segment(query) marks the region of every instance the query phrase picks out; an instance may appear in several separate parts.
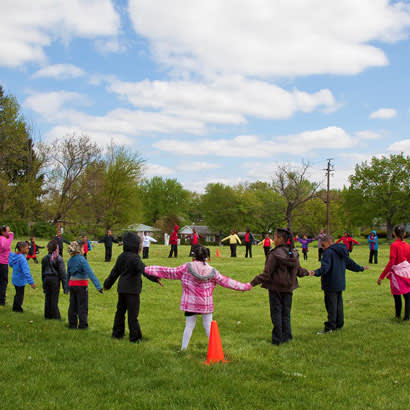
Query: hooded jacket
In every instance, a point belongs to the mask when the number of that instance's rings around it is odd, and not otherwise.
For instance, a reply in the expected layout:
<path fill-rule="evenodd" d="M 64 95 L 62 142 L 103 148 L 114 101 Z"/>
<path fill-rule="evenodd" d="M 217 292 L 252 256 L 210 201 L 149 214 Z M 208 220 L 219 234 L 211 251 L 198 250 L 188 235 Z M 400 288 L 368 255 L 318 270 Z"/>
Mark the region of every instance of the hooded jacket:
<path fill-rule="evenodd" d="M 144 268 L 147 274 L 161 278 L 181 280 L 182 288 L 182 294 L 180 308 L 183 311 L 202 314 L 212 313 L 214 310 L 214 306 L 212 294 L 216 284 L 228 288 L 240 291 L 247 291 L 251 289 L 250 283 L 245 284 L 224 276 L 219 273 L 216 269 L 206 263 L 199 261 L 193 261 L 175 268 L 156 266 L 151 266 Z"/>
<path fill-rule="evenodd" d="M 378 249 L 378 237 L 375 230 L 374 229 L 368 237 L 367 240 L 369 245 L 369 249 L 372 250 L 377 251 Z M 373 234 L 373 238 L 372 236 Z"/>
<path fill-rule="evenodd" d="M 307 270 L 301 267 L 299 261 L 299 256 L 296 250 L 293 250 L 293 255 L 289 256 L 289 247 L 286 245 L 279 245 L 269 252 L 265 265 L 264 271 L 259 275 L 258 275 L 251 281 L 251 285 L 255 286 L 261 283 L 263 288 L 282 293 L 290 293 L 299 286 L 297 280 L 297 276 L 301 277 L 309 274 Z"/>
<path fill-rule="evenodd" d="M 364 267 L 359 265 L 351 259 L 346 246 L 342 244 L 333 244 L 324 251 L 321 263 L 321 267 L 315 271 L 315 276 L 321 276 L 321 283 L 323 291 L 334 292 L 344 291 L 346 287 L 345 273 L 347 269 L 356 272 L 364 271 Z"/>
<path fill-rule="evenodd" d="M 70 257 L 67 263 L 67 271 L 65 287 L 65 291 L 69 291 L 68 290 L 70 286 L 88 286 L 88 279 L 89 277 L 99 292 L 102 288 L 100 283 L 98 279 L 92 270 L 87 260 L 81 254 L 77 254 Z"/>
<path fill-rule="evenodd" d="M 145 266 L 138 254 L 140 246 L 140 238 L 135 232 L 126 232 L 123 237 L 123 252 L 119 255 L 115 264 L 110 274 L 104 282 L 104 288 L 109 290 L 120 276 L 117 287 L 118 293 L 135 294 L 141 293 L 142 287 L 142 280 L 141 275 L 154 282 L 159 280 L 144 273 Z"/>
<path fill-rule="evenodd" d="M 175 224 L 174 229 L 170 237 L 170 244 L 173 245 L 177 245 L 178 243 L 178 234 L 179 226 Z"/>
<path fill-rule="evenodd" d="M 0 264 L 8 265 L 9 261 L 9 256 L 11 249 L 12 248 L 10 248 L 14 238 L 14 236 L 13 232 L 9 232 L 9 236 L 8 238 L 4 237 L 6 236 L 0 235 Z"/>
<path fill-rule="evenodd" d="M 29 266 L 25 256 L 26 255 L 10 252 L 9 259 L 9 266 L 13 268 L 12 281 L 13 285 L 18 286 L 25 286 L 27 283 L 31 285 L 34 284 L 34 280 L 31 274 Z"/>

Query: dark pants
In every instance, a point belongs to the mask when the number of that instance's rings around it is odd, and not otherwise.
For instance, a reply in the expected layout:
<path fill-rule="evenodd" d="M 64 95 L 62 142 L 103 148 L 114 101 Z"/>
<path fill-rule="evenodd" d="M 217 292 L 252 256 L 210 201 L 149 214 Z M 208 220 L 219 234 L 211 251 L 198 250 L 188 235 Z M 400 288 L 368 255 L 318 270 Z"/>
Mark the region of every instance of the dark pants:
<path fill-rule="evenodd" d="M 68 313 L 69 328 L 77 328 L 84 329 L 88 328 L 88 286 L 70 286 L 70 302 L 69 306 Z"/>
<path fill-rule="evenodd" d="M 268 254 L 271 248 L 266 246 L 263 247 L 264 249 L 265 256 L 267 259 L 268 255 Z"/>
<path fill-rule="evenodd" d="M 307 260 L 308 258 L 308 250 L 306 249 L 302 249 L 303 256 L 304 260 Z"/>
<path fill-rule="evenodd" d="M 148 259 L 149 255 L 149 247 L 143 247 L 143 259 Z"/>
<path fill-rule="evenodd" d="M 231 257 L 235 257 L 237 256 L 236 253 L 237 244 L 230 244 Z"/>
<path fill-rule="evenodd" d="M 22 306 L 24 298 L 24 294 L 25 286 L 15 286 L 16 293 L 14 299 L 12 310 L 16 312 L 23 312 L 23 310 Z"/>
<path fill-rule="evenodd" d="M 248 257 L 248 253 L 249 253 L 249 257 L 252 258 L 252 244 L 248 243 L 244 244 L 246 245 L 246 252 L 245 256 L 246 258 Z"/>
<path fill-rule="evenodd" d="M 118 296 L 117 310 L 115 316 L 112 334 L 112 337 L 117 338 L 121 338 L 124 336 L 125 328 L 125 314 L 127 310 L 128 312 L 129 341 L 136 342 L 142 338 L 142 335 L 138 319 L 138 317 L 140 306 L 140 294 L 129 294 L 119 293 Z"/>
<path fill-rule="evenodd" d="M 111 261 L 112 253 L 112 247 L 105 247 L 105 262 L 109 262 Z"/>
<path fill-rule="evenodd" d="M 190 252 L 188 256 L 190 257 L 195 255 L 195 251 L 200 245 L 198 244 L 194 244 L 196 245 L 191 245 L 191 247 Z"/>
<path fill-rule="evenodd" d="M 325 327 L 325 332 L 327 331 L 339 329 L 343 327 L 344 323 L 344 317 L 343 304 L 342 291 L 336 292 L 330 292 L 324 291 L 324 299 L 326 308 L 328 315 L 328 320 L 324 323 Z"/>
<path fill-rule="evenodd" d="M 409 320 L 410 314 L 410 293 L 408 293 L 403 295 L 403 296 L 405 303 L 405 307 L 403 320 Z M 401 317 L 402 303 L 401 295 L 393 295 L 395 303 L 395 307 L 396 317 L 399 318 Z"/>
<path fill-rule="evenodd" d="M 56 276 L 46 276 L 43 282 L 43 286 L 45 295 L 45 302 L 44 315 L 45 319 L 61 319 L 60 311 L 59 310 L 58 305 L 60 286 L 60 279 Z"/>
<path fill-rule="evenodd" d="M 323 251 L 324 251 L 322 247 L 319 247 L 318 250 L 318 261 L 321 261 L 323 255 Z"/>
<path fill-rule="evenodd" d="M 374 259 L 374 263 L 377 264 L 378 264 L 378 251 L 376 250 L 370 250 L 369 259 L 369 263 L 372 264 L 373 262 L 373 257 Z"/>
<path fill-rule="evenodd" d="M 270 312 L 273 326 L 272 335 L 272 343 L 278 345 L 282 343 L 286 342 L 292 339 L 291 326 L 290 315 L 292 303 L 292 293 L 282 293 L 269 290 Z"/>
<path fill-rule="evenodd" d="M 6 293 L 8 282 L 8 265 L 6 264 L 0 264 L 0 305 L 5 305 L 6 297 Z"/>
<path fill-rule="evenodd" d="M 168 257 L 170 258 L 174 255 L 175 258 L 177 258 L 178 250 L 178 246 L 175 244 L 171 244 L 171 247 L 170 252 Z"/>
<path fill-rule="evenodd" d="M 86 260 L 87 258 L 87 253 L 84 253 L 83 255 Z"/>

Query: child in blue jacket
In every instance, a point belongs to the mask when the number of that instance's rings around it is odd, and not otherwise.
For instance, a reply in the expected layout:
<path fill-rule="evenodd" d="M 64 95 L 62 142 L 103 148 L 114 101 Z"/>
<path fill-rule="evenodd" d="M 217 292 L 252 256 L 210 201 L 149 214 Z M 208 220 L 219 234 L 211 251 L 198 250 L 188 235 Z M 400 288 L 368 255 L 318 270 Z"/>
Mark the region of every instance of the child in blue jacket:
<path fill-rule="evenodd" d="M 18 242 L 16 247 L 17 249 L 17 253 L 10 252 L 9 259 L 9 266 L 13 268 L 12 278 L 12 282 L 15 287 L 16 291 L 12 310 L 16 312 L 23 312 L 22 306 L 24 298 L 24 290 L 27 283 L 34 289 L 36 288 L 33 278 L 31 274 L 29 266 L 25 256 L 28 252 L 29 246 L 27 242 Z"/>
<path fill-rule="evenodd" d="M 378 238 L 377 234 L 375 230 L 373 230 L 368 237 L 369 251 L 370 251 L 369 256 L 369 263 L 372 264 L 373 262 L 373 257 L 374 259 L 374 263 L 378 265 Z"/>
<path fill-rule="evenodd" d="M 65 287 L 65 291 L 66 293 L 70 292 L 70 301 L 68 313 L 69 328 L 75 328 L 84 329 L 88 328 L 88 281 L 89 277 L 99 292 L 102 293 L 103 291 L 102 287 L 98 279 L 95 275 L 87 261 L 82 254 L 82 246 L 77 242 L 75 241 L 70 243 L 69 250 L 71 257 L 68 261 L 67 266 L 67 275 Z"/>

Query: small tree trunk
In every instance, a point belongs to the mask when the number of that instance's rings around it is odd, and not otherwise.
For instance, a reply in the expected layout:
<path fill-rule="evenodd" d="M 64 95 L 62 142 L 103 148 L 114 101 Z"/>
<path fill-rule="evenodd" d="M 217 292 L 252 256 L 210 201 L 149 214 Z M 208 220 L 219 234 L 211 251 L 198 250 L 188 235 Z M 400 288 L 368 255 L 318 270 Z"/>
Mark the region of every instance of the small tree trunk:
<path fill-rule="evenodd" d="M 388 241 L 393 239 L 393 226 L 392 222 L 390 218 L 387 218 L 386 221 L 386 231 Z"/>

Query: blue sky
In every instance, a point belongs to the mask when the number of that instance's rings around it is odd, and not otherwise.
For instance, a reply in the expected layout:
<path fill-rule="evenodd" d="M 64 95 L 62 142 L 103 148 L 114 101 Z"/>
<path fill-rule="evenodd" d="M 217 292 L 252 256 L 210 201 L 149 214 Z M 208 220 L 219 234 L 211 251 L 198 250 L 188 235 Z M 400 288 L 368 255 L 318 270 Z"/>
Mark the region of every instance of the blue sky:
<path fill-rule="evenodd" d="M 268 0 L 183 1 L 147 0 L 112 1 L 108 0 L 43 0 L 35 2 L 16 0 L 0 4 L 3 25 L 0 29 L 0 84 L 18 99 L 37 136 L 50 141 L 74 132 L 86 134 L 105 147 L 111 140 L 139 153 L 146 161 L 146 177 L 157 175 L 178 179 L 186 188 L 200 191 L 210 182 L 236 183 L 259 180 L 269 181 L 280 163 L 298 164 L 303 160 L 312 163 L 311 178 L 322 181 L 327 158 L 334 158 L 335 172 L 331 185 L 342 188 L 357 163 L 378 155 L 400 152 L 410 154 L 409 120 L 410 94 L 410 2 L 381 0 L 324 2 L 320 0 L 289 0 L 285 2 Z"/>

